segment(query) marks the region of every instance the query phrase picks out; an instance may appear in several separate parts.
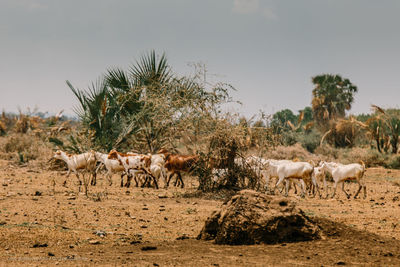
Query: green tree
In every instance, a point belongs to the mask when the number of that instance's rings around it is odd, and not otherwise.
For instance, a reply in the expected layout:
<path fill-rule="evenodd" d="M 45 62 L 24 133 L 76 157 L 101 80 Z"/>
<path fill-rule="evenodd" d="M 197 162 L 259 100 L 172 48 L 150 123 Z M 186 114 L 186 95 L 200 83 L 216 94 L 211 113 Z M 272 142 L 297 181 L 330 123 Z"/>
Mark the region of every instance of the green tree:
<path fill-rule="evenodd" d="M 201 117 L 211 110 L 217 112 L 217 107 L 222 103 L 230 100 L 228 93 L 229 85 L 219 83 L 206 90 L 198 74 L 191 77 L 180 77 L 172 74 L 171 69 L 164 54 L 158 58 L 154 50 L 144 56 L 126 71 L 119 68 L 109 69 L 99 81 L 87 90 L 76 89 L 67 81 L 68 85 L 78 99 L 80 105 L 75 109 L 85 128 L 94 148 L 105 150 L 113 148 L 132 149 L 145 152 L 155 152 L 162 147 L 175 147 L 173 142 L 182 138 L 183 133 L 193 130 L 194 135 L 200 132 L 202 124 Z"/>
<path fill-rule="evenodd" d="M 287 123 L 289 122 L 293 124 L 297 119 L 297 116 L 293 114 L 293 112 L 289 109 L 285 109 L 275 113 L 272 117 L 271 123 L 271 127 L 272 127 L 275 133 L 280 133 L 284 131 L 287 131 L 291 129 L 290 125 Z"/>
<path fill-rule="evenodd" d="M 383 121 L 384 125 L 386 126 L 385 128 L 386 136 L 391 139 L 390 140 L 390 144 L 392 148 L 392 152 L 393 154 L 397 153 L 398 149 L 398 145 L 400 136 L 400 110 L 398 109 L 387 109 L 385 110 L 375 105 L 371 105 L 376 111 L 379 115 L 377 115 L 378 119 Z"/>
<path fill-rule="evenodd" d="M 345 117 L 345 111 L 350 109 L 354 99 L 354 95 L 357 91 L 357 87 L 351 83 L 349 79 L 342 78 L 340 75 L 324 74 L 312 77 L 312 82 L 315 86 L 312 92 L 313 97 L 312 104 L 313 116 L 318 125 L 325 130 L 329 127 L 329 121 Z"/>
<path fill-rule="evenodd" d="M 299 113 L 303 113 L 303 118 L 301 122 L 302 125 L 306 125 L 311 122 L 313 121 L 313 112 L 311 107 L 308 106 L 306 107 L 302 110 L 299 111 Z"/>

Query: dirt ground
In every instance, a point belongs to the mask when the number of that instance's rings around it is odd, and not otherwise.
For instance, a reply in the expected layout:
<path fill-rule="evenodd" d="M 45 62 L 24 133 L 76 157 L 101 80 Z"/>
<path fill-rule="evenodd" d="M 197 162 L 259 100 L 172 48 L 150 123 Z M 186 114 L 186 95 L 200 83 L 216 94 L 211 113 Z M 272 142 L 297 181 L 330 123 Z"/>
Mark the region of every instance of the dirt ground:
<path fill-rule="evenodd" d="M 223 246 L 195 239 L 211 212 L 221 206 L 224 200 L 224 193 L 217 193 L 195 198 L 195 180 L 186 179 L 186 188 L 153 189 L 149 188 L 119 188 L 119 176 L 113 176 L 114 184 L 109 187 L 101 174 L 97 186 L 89 188 L 89 197 L 79 193 L 75 177 L 71 175 L 65 188 L 62 184 L 65 179 L 65 172 L 49 171 L 33 163 L 27 166 L 12 165 L 9 161 L 0 160 L 0 266 L 37 265 L 113 265 L 146 266 L 323 266 L 348 265 L 400 266 L 400 171 L 378 168 L 368 169 L 365 175 L 368 195 L 366 199 L 346 199 L 340 189 L 335 199 L 299 198 L 291 192 L 290 196 L 306 214 L 318 222 L 326 234 L 324 240 L 275 245 Z M 354 194 L 357 186 L 351 183 L 346 185 L 346 190 Z"/>

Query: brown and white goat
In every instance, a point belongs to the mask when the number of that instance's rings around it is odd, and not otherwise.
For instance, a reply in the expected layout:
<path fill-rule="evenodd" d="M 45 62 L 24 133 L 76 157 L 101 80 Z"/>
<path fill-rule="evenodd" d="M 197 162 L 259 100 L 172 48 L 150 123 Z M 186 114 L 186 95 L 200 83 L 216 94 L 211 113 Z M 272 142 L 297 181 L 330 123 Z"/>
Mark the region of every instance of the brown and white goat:
<path fill-rule="evenodd" d="M 126 154 L 111 150 L 108 156 L 109 159 L 118 159 L 120 163 L 124 166 L 125 171 L 128 176 L 128 180 L 126 186 L 129 187 L 131 180 L 134 174 L 135 176 L 136 185 L 138 185 L 136 178 L 137 173 L 144 173 L 152 178 L 156 188 L 158 188 L 157 180 L 151 172 L 150 170 L 151 162 L 151 156 L 147 155 L 139 154 Z"/>
<path fill-rule="evenodd" d="M 57 150 L 52 157 L 54 158 L 62 160 L 67 163 L 68 169 L 67 176 L 68 178 L 71 172 L 75 173 L 80 185 L 83 184 L 82 183 L 79 177 L 78 170 L 86 170 L 92 174 L 91 185 L 96 185 L 96 174 L 95 170 L 96 166 L 96 158 L 93 150 L 92 151 L 80 154 L 69 154 L 61 150 Z M 66 184 L 66 181 L 63 183 Z"/>

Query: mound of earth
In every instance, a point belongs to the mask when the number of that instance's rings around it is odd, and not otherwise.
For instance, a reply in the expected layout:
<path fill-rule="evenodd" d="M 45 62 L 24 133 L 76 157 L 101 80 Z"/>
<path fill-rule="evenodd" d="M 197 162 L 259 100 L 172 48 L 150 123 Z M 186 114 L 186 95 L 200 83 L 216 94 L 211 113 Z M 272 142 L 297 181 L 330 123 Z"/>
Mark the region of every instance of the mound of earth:
<path fill-rule="evenodd" d="M 204 240 L 214 240 L 218 244 L 241 245 L 246 245 L 262 243 L 273 244 L 287 242 L 292 242 L 314 240 L 322 238 L 322 232 L 320 228 L 298 208 L 297 209 L 294 202 L 282 197 L 271 196 L 250 190 L 242 190 L 229 201 L 218 211 L 214 211 L 211 216 L 207 219 L 203 228 L 197 238 Z"/>

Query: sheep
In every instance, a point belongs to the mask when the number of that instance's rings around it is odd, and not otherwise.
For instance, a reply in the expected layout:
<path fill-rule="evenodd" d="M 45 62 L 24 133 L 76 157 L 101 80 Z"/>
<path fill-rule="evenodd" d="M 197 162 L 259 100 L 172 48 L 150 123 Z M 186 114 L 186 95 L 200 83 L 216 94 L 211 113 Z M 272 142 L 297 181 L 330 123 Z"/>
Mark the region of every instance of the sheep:
<path fill-rule="evenodd" d="M 167 178 L 165 187 L 168 187 L 171 179 L 176 173 L 177 177 L 177 178 L 175 182 L 175 185 L 179 185 L 178 182 L 179 181 L 182 189 L 184 187 L 184 183 L 182 179 L 181 172 L 187 172 L 187 173 L 191 172 L 194 168 L 198 160 L 199 159 L 197 155 L 181 155 L 169 153 L 166 149 L 162 149 L 157 153 L 162 154 L 164 154 L 165 158 L 165 168 L 166 168 L 168 172 L 168 176 Z"/>
<path fill-rule="evenodd" d="M 71 172 L 75 173 L 80 186 L 82 183 L 79 177 L 78 170 L 86 170 L 92 173 L 91 185 L 96 185 L 96 171 L 95 173 L 96 161 L 94 151 L 92 151 L 80 154 L 72 155 L 60 150 L 58 150 L 54 153 L 53 158 L 62 160 L 67 163 L 68 169 L 67 176 L 68 178 Z M 65 180 L 64 185 L 67 184 Z"/>
<path fill-rule="evenodd" d="M 300 180 L 302 192 L 301 193 L 301 197 L 305 197 L 305 185 L 304 180 L 311 180 L 312 175 L 314 168 L 310 163 L 306 162 L 294 162 L 278 164 L 271 161 L 268 163 L 270 167 L 271 172 L 276 174 L 279 178 L 278 182 L 277 182 L 273 191 L 275 191 L 278 186 L 286 179 L 292 178 L 293 179 L 298 179 Z M 289 184 L 287 182 L 285 196 L 288 196 Z"/>
<path fill-rule="evenodd" d="M 357 192 L 354 196 L 354 198 L 358 198 L 357 197 L 363 187 L 364 195 L 364 200 L 366 197 L 366 186 L 362 180 L 362 178 L 365 172 L 365 165 L 363 161 L 361 161 L 361 164 L 355 163 L 345 165 L 336 163 L 328 162 L 322 162 L 321 165 L 322 168 L 330 173 L 331 173 L 334 183 L 334 190 L 331 197 L 332 199 L 335 195 L 337 186 L 338 183 L 342 183 L 342 190 L 346 195 L 349 200 L 350 195 L 344 189 L 344 181 L 349 180 L 354 180 L 358 183 L 359 187 Z"/>

